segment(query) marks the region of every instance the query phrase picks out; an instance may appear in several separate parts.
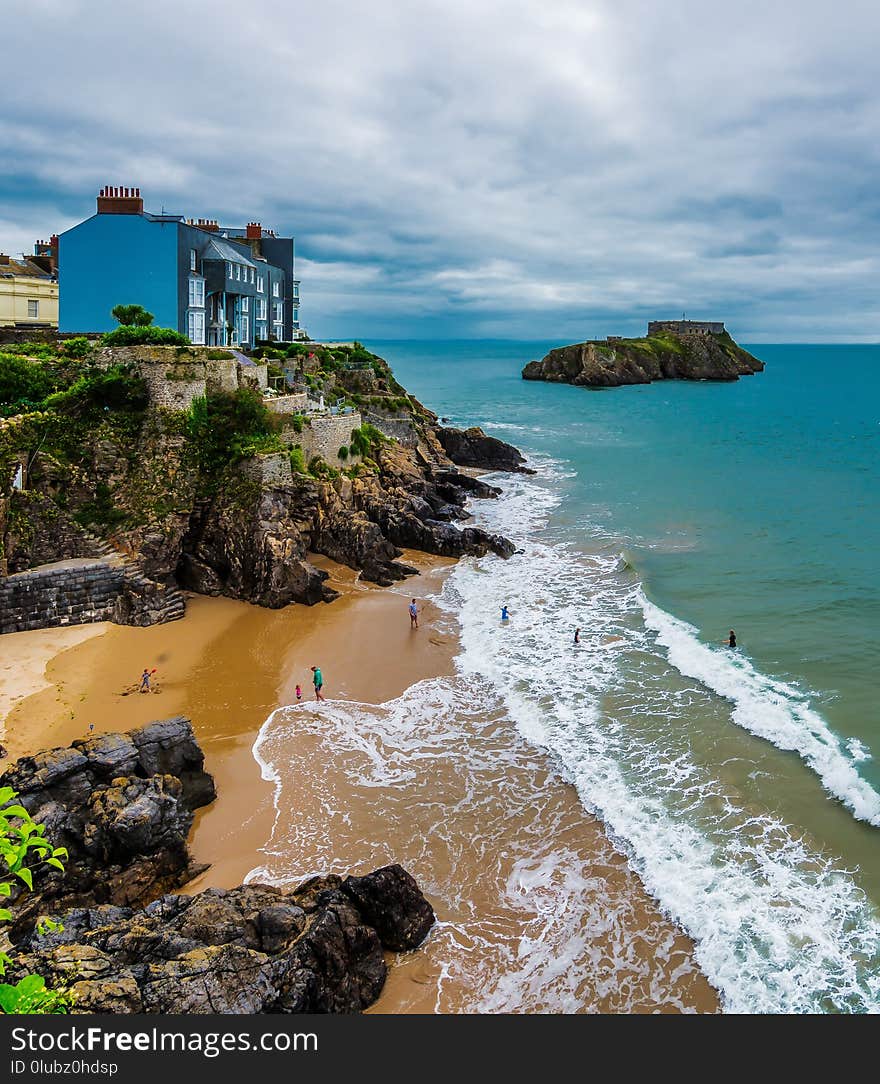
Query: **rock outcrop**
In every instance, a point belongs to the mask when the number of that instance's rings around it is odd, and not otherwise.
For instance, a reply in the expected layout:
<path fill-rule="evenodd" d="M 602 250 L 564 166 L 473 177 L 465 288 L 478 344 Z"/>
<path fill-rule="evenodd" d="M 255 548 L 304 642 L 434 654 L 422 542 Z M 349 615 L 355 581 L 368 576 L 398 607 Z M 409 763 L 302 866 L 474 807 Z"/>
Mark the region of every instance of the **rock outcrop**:
<path fill-rule="evenodd" d="M 203 770 L 204 759 L 188 720 L 180 717 L 142 726 L 126 734 L 106 734 L 20 759 L 0 775 L 0 786 L 11 786 L 34 819 L 46 826 L 46 836 L 56 846 L 66 847 L 69 855 L 64 874 L 42 865 L 34 877 L 34 892 L 23 894 L 15 909 L 14 934 L 30 927 L 37 915 L 54 910 L 59 906 L 139 905 L 185 883 L 198 871 L 189 854 L 187 840 L 195 810 L 215 798 L 213 778 Z"/>
<path fill-rule="evenodd" d="M 35 973 L 71 991 L 75 1013 L 336 1013 L 361 1011 L 377 998 L 386 980 L 385 951 L 406 952 L 423 942 L 435 920 L 433 910 L 410 875 L 396 864 L 359 877 L 315 876 L 292 890 L 256 884 L 186 896 L 167 892 L 198 872 L 187 852 L 187 838 L 195 809 L 214 799 L 214 787 L 188 720 L 178 718 L 150 724 L 126 734 L 110 734 L 21 759 L 0 776 L 0 785 L 13 787 L 54 846 L 67 846 L 69 855 L 64 874 L 45 866 L 36 868 L 33 892 L 12 897 L 11 941 L 0 946 L 11 953 L 7 982 Z M 36 917 L 48 913 L 61 924 L 41 934 Z"/>
<path fill-rule="evenodd" d="M 30 971 L 43 974 L 51 985 L 65 983 L 74 996 L 73 1013 L 346 1013 L 362 1011 L 378 997 L 387 976 L 383 950 L 408 951 L 421 944 L 434 921 L 434 913 L 410 875 L 397 864 L 359 878 L 317 877 L 290 891 L 265 885 L 243 885 L 230 890 L 210 889 L 195 896 L 164 895 L 141 910 L 109 905 L 71 909 L 61 916 L 63 931 L 41 935 L 34 933 L 18 946 L 14 974 Z"/>
<path fill-rule="evenodd" d="M 454 428 L 438 427 L 436 431 L 437 437 L 447 455 L 456 465 L 495 471 L 534 473 L 524 466 L 525 459 L 515 447 L 494 437 L 488 435 L 479 427 L 472 427 L 465 430 Z"/>
<path fill-rule="evenodd" d="M 736 344 L 728 334 L 680 333 L 667 332 L 638 339 L 617 339 L 585 342 L 551 350 L 542 360 L 529 362 L 522 371 L 523 379 L 565 383 L 592 388 L 601 388 L 648 383 L 659 380 L 731 381 L 762 371 L 765 365 Z"/>

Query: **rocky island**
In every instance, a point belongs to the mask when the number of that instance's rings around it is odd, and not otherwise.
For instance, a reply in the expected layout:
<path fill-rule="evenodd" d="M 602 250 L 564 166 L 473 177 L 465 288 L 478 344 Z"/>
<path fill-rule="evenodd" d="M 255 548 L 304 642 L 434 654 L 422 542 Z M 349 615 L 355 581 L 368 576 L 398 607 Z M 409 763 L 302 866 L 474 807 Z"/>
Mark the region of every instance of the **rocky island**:
<path fill-rule="evenodd" d="M 552 349 L 542 360 L 529 362 L 522 371 L 523 379 L 563 383 L 592 388 L 602 388 L 649 383 L 659 380 L 731 381 L 762 371 L 764 364 L 735 343 L 722 324 L 683 320 L 650 322 L 646 337 L 628 339 L 615 336 Z"/>

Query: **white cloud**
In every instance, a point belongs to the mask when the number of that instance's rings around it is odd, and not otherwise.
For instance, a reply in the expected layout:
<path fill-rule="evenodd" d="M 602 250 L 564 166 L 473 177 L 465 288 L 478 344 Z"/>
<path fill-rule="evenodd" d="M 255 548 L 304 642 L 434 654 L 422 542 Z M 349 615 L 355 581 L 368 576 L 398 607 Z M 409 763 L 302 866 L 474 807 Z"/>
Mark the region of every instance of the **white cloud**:
<path fill-rule="evenodd" d="M 246 12 L 226 0 L 141 4 L 106 0 L 38 6 L 16 2 L 6 29 L 7 78 L 0 134 L 0 244 L 16 250 L 91 213 L 95 191 L 104 183 L 140 185 L 149 205 L 241 223 L 253 217 L 297 236 L 306 325 L 316 334 L 526 334 L 549 337 L 636 330 L 650 312 L 721 316 L 743 338 L 875 338 L 876 333 L 878 103 L 873 85 L 879 12 L 855 0 L 841 19 L 817 0 L 761 2 L 584 0 L 465 0 L 282 5 L 253 0 Z"/>

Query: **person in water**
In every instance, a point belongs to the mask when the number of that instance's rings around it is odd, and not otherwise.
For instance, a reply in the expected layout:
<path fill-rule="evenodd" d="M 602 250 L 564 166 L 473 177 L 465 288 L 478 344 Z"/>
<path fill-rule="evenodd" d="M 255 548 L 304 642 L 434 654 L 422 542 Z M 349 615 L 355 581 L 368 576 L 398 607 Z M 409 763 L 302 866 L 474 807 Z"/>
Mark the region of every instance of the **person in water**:
<path fill-rule="evenodd" d="M 727 643 L 730 648 L 734 649 L 737 647 L 737 643 L 735 631 L 731 629 L 729 632 L 729 635 Z"/>
<path fill-rule="evenodd" d="M 574 642 L 575 644 L 579 644 L 579 639 L 580 629 L 581 628 L 577 627 L 574 634 Z"/>
<path fill-rule="evenodd" d="M 408 606 L 411 623 L 411 628 L 418 629 L 418 607 L 415 599 L 413 598 Z"/>
<path fill-rule="evenodd" d="M 322 694 L 323 682 L 323 677 L 320 668 L 312 665 L 314 687 L 315 691 L 316 701 L 322 701 L 325 699 Z"/>
<path fill-rule="evenodd" d="M 501 608 L 501 621 L 509 621 L 509 614 L 507 605 L 503 605 Z"/>

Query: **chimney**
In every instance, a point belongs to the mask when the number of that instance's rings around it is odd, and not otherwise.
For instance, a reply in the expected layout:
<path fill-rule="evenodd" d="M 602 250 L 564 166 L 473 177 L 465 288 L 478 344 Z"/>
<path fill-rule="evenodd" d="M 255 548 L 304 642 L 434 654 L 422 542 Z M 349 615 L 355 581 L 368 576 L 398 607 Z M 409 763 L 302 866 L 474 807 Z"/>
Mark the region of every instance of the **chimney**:
<path fill-rule="evenodd" d="M 199 218 L 196 224 L 201 229 L 211 232 L 219 232 L 219 226 L 217 220 L 210 220 Z"/>
<path fill-rule="evenodd" d="M 50 263 L 51 273 L 56 274 L 58 270 L 59 248 L 59 239 L 57 234 L 53 234 L 50 238 L 49 247 Z"/>
<path fill-rule="evenodd" d="M 99 193 L 97 199 L 97 214 L 143 214 L 143 202 L 139 188 L 133 188 L 113 186 L 105 186 Z"/>
<path fill-rule="evenodd" d="M 0 265 L 9 265 L 10 259 L 9 255 L 4 254 L 0 252 Z"/>
<path fill-rule="evenodd" d="M 260 239 L 262 235 L 261 224 L 257 222 L 249 222 L 246 227 L 246 239 L 251 240 L 256 240 Z"/>

